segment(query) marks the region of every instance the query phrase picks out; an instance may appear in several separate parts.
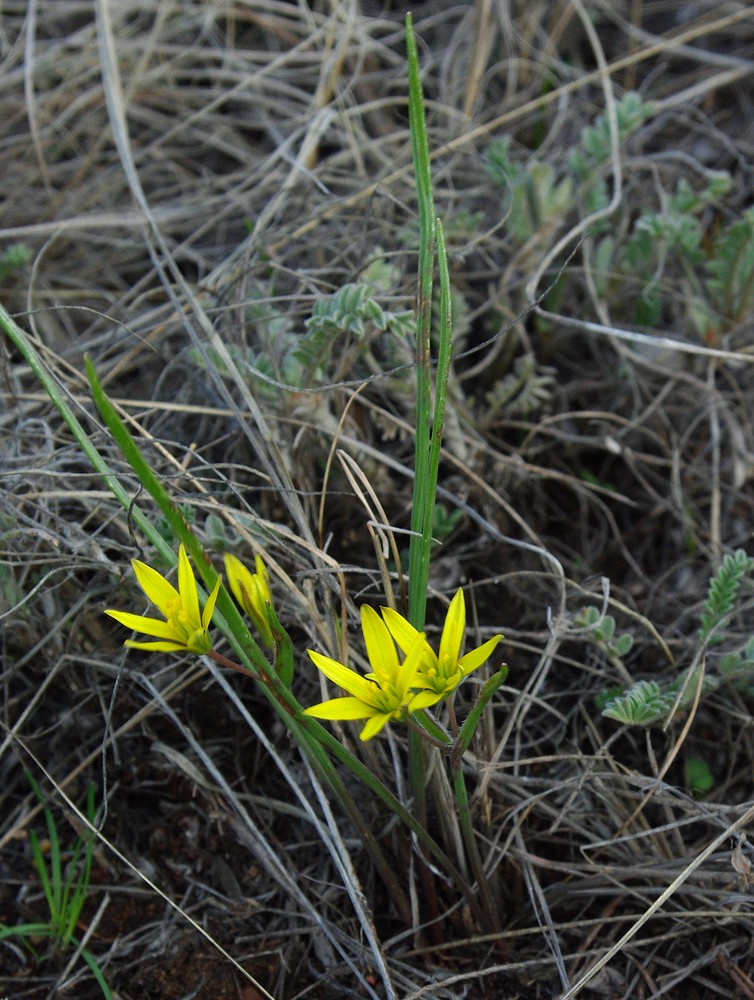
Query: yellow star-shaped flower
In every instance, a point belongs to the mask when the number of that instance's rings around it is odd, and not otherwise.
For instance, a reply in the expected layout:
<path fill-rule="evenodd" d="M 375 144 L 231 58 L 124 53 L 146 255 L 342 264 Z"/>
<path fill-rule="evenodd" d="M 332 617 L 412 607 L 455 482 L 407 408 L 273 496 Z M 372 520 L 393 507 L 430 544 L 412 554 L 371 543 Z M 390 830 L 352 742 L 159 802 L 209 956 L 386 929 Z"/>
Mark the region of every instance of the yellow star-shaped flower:
<path fill-rule="evenodd" d="M 498 634 L 464 655 L 460 655 L 465 630 L 466 616 L 463 591 L 459 588 L 449 606 L 442 632 L 438 656 L 425 639 L 413 686 L 421 689 L 410 702 L 409 710 L 414 711 L 431 706 L 451 695 L 464 677 L 482 665 L 490 656 L 503 636 Z M 405 652 L 414 646 L 420 633 L 398 612 L 389 608 L 382 608 L 382 614 L 387 628 L 400 649 Z"/>
<path fill-rule="evenodd" d="M 425 645 L 425 635 L 416 631 L 416 637 L 402 664 L 399 660 L 393 639 L 384 622 L 373 608 L 365 605 L 361 609 L 361 622 L 368 659 L 373 672 L 366 678 L 333 659 L 308 649 L 310 657 L 321 672 L 349 694 L 345 697 L 334 698 L 306 709 L 304 713 L 322 719 L 353 720 L 367 719 L 359 738 L 364 742 L 377 735 L 389 721 L 399 719 L 405 714 L 408 703 L 412 699 L 416 673 Z"/>
<path fill-rule="evenodd" d="M 221 581 L 219 576 L 202 612 L 200 610 L 196 580 L 183 544 L 180 545 L 178 556 L 178 590 L 157 571 L 139 560 L 132 560 L 132 565 L 138 582 L 148 599 L 160 610 L 165 620 L 114 610 L 106 610 L 106 614 L 132 630 L 156 637 L 160 640 L 153 642 L 126 640 L 124 644 L 129 647 L 157 651 L 173 651 L 186 650 L 201 656 L 213 648 L 208 632 Z"/>

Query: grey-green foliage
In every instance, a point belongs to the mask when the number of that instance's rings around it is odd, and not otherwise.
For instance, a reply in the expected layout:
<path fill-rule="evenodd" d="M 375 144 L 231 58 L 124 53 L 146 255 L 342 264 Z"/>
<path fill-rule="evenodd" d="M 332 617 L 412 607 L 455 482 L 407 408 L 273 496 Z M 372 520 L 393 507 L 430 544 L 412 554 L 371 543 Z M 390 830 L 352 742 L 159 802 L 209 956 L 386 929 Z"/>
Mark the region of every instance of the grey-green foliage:
<path fill-rule="evenodd" d="M 374 337 L 383 333 L 389 339 L 384 352 L 390 364 L 397 344 L 403 344 L 413 333 L 415 320 L 412 310 L 392 311 L 384 308 L 377 299 L 398 286 L 399 273 L 383 254 L 379 253 L 361 274 L 361 281 L 344 285 L 332 293 L 316 299 L 302 331 L 289 315 L 281 310 L 272 291 L 253 290 L 245 309 L 250 346 L 228 345 L 227 349 L 234 365 L 255 379 L 255 388 L 261 396 L 273 402 L 280 398 L 279 384 L 301 388 L 310 388 L 330 378 L 342 377 L 337 368 L 346 347 L 355 345 L 357 354 L 368 358 Z M 222 374 L 228 374 L 221 358 L 213 351 L 207 355 L 210 364 Z M 203 360 L 195 351 L 191 356 L 202 365 Z M 406 362 L 402 356 L 396 363 Z M 377 366 L 368 364 L 370 370 Z"/>
<path fill-rule="evenodd" d="M 609 201 L 609 192 L 602 174 L 611 154 L 610 126 L 606 117 L 602 115 L 582 130 L 579 146 L 569 155 L 563 167 L 531 157 L 524 165 L 513 158 L 510 136 L 493 139 L 486 152 L 486 168 L 493 180 L 508 192 L 506 229 L 517 243 L 524 243 L 543 227 L 561 218 L 574 206 L 577 197 L 590 213 L 606 206 Z M 653 106 L 634 92 L 628 92 L 616 106 L 616 116 L 619 144 L 623 143 L 653 114 Z"/>
<path fill-rule="evenodd" d="M 33 253 L 30 247 L 24 244 L 10 244 L 0 258 L 0 281 L 4 280 L 15 271 L 20 269 L 31 260 Z"/>
<path fill-rule="evenodd" d="M 569 166 L 578 177 L 587 178 L 597 169 L 609 161 L 611 154 L 611 133 L 609 120 L 606 115 L 600 115 L 595 120 L 593 125 L 587 126 L 582 130 L 580 146 L 571 153 L 568 160 Z M 653 104 L 644 100 L 636 91 L 629 91 L 615 106 L 618 143 L 623 143 L 631 134 L 635 133 L 654 112 Z"/>
<path fill-rule="evenodd" d="M 721 640 L 720 631 L 726 627 L 737 606 L 741 589 L 754 565 L 754 560 L 740 549 L 725 556 L 718 570 L 709 582 L 708 594 L 700 619 L 697 651 L 693 663 L 670 682 L 639 681 L 626 691 L 608 699 L 602 710 L 602 715 L 623 723 L 647 725 L 664 719 L 674 706 L 681 710 L 689 708 L 693 703 L 701 685 L 700 698 L 705 696 L 725 684 L 730 684 L 746 694 L 754 693 L 754 637 L 749 640 L 742 650 L 729 651 L 722 656 L 716 665 L 711 663 L 706 670 L 703 666 L 703 655 L 710 646 Z"/>
<path fill-rule="evenodd" d="M 727 625 L 730 616 L 735 609 L 740 589 L 746 575 L 752 568 L 754 562 L 743 549 L 739 549 L 724 557 L 717 572 L 710 581 L 707 599 L 701 616 L 699 635 L 700 641 L 709 642 L 717 639 L 716 632 Z"/>
<path fill-rule="evenodd" d="M 673 697 L 655 681 L 640 681 L 623 694 L 609 701 L 602 711 L 602 715 L 622 723 L 638 725 L 647 725 L 666 715 L 673 705 Z"/>
<path fill-rule="evenodd" d="M 729 189 L 731 182 L 729 175 L 718 172 L 709 172 L 705 186 L 695 192 L 684 177 L 678 180 L 675 191 L 667 195 L 661 210 L 644 208 L 635 222 L 628 238 L 622 248 L 611 242 L 613 256 L 602 265 L 621 271 L 632 284 L 639 284 L 641 292 L 636 304 L 635 322 L 648 326 L 659 325 L 669 287 L 662 277 L 674 266 L 681 270 L 691 293 L 689 300 L 689 314 L 699 332 L 704 336 L 709 328 L 719 326 L 723 315 L 728 309 L 714 289 L 722 261 L 729 258 L 733 252 L 729 245 L 733 232 L 740 228 L 735 224 L 722 230 L 709 247 L 705 246 L 704 213 Z"/>
<path fill-rule="evenodd" d="M 585 212 L 589 214 L 598 212 L 609 205 L 611 197 L 606 169 L 610 161 L 612 150 L 610 123 L 606 115 L 599 115 L 592 124 L 583 128 L 580 139 L 580 145 L 569 154 L 567 162 L 578 182 L 576 190 Z M 636 92 L 630 91 L 615 106 L 618 146 L 623 146 L 627 141 L 654 113 L 654 104 L 645 100 Z M 592 228 L 592 236 L 613 232 L 614 224 L 611 219 L 601 219 Z"/>
<path fill-rule="evenodd" d="M 656 681 L 639 681 L 626 691 L 609 699 L 605 704 L 602 712 L 604 716 L 623 723 L 645 725 L 664 720 L 675 704 L 680 711 L 690 708 L 696 697 L 701 675 L 701 698 L 718 688 L 724 682 L 722 677 L 702 672 L 700 665 L 681 672 L 676 679 L 669 683 L 660 684 Z"/>
<path fill-rule="evenodd" d="M 551 388 L 555 375 L 555 369 L 538 364 L 535 356 L 528 352 L 516 359 L 513 364 L 513 370 L 497 382 L 491 391 L 486 393 L 487 406 L 486 411 L 488 419 L 503 409 L 508 416 L 531 417 L 552 395 Z"/>
<path fill-rule="evenodd" d="M 722 656 L 719 665 L 719 672 L 722 679 L 733 681 L 738 689 L 750 694 L 752 689 L 752 679 L 754 675 L 754 636 L 746 644 L 742 650 L 728 652 Z"/>
<path fill-rule="evenodd" d="M 741 219 L 733 222 L 722 231 L 715 242 L 713 252 L 707 266 L 706 288 L 711 307 L 724 317 L 733 322 L 739 322 L 754 309 L 754 207 L 746 211 Z"/>
<path fill-rule="evenodd" d="M 589 231 L 590 274 L 597 294 L 610 302 L 614 319 L 651 328 L 663 325 L 666 310 L 683 311 L 693 330 L 711 344 L 754 313 L 754 207 L 720 226 L 719 202 L 733 187 L 733 177 L 725 170 L 695 170 L 692 183 L 681 175 L 670 190 L 659 189 L 659 174 L 648 191 L 657 191 L 657 205 L 639 204 L 631 194 L 632 173 L 624 177 L 626 194 L 616 212 L 593 222 Z M 582 130 L 578 144 L 559 164 L 556 158 L 544 163 L 531 154 L 526 161 L 515 155 L 509 136 L 493 140 L 486 151 L 486 168 L 495 183 L 506 190 L 502 210 L 507 213 L 506 228 L 513 241 L 521 246 L 539 234 L 550 241 L 550 229 L 577 210 L 588 216 L 608 206 L 611 198 L 611 138 L 608 118 L 602 114 Z M 617 142 L 621 148 L 655 112 L 652 104 L 630 91 L 616 105 Z"/>
<path fill-rule="evenodd" d="M 493 141 L 488 148 L 486 166 L 491 177 L 508 192 L 508 201 L 504 208 L 507 213 L 506 228 L 516 242 L 523 244 L 544 226 L 565 215 L 571 206 L 573 195 L 571 177 L 559 177 L 551 164 L 533 159 L 524 167 L 512 159 L 510 137 L 506 136 Z"/>
<path fill-rule="evenodd" d="M 635 223 L 632 233 L 626 243 L 624 251 L 624 266 L 633 269 L 655 265 L 660 256 L 672 250 L 687 263 L 700 264 L 703 258 L 701 247 L 703 232 L 700 216 L 701 211 L 716 195 L 712 193 L 718 189 L 713 178 L 702 192 L 696 194 L 684 177 L 677 182 L 676 191 L 668 196 L 661 211 L 644 209 Z"/>
<path fill-rule="evenodd" d="M 627 238 L 621 242 L 613 235 L 621 228 L 613 222 L 609 230 L 595 238 L 592 263 L 595 285 L 599 294 L 625 304 L 630 322 L 652 328 L 662 324 L 664 311 L 668 304 L 685 303 L 688 318 L 698 334 L 709 342 L 716 342 L 721 334 L 743 320 L 754 308 L 754 211 L 750 209 L 742 217 L 710 233 L 710 211 L 731 188 L 733 179 L 724 171 L 706 171 L 703 185 L 693 188 L 686 178 L 680 177 L 673 191 L 664 192 L 660 208 L 645 207 L 627 228 Z M 677 292 L 680 282 L 685 294 L 679 299 Z"/>
<path fill-rule="evenodd" d="M 617 636 L 615 635 L 616 621 L 612 615 L 604 614 L 595 606 L 587 606 L 580 611 L 576 617 L 574 623 L 576 627 L 585 631 L 595 644 L 602 648 L 606 655 L 611 659 L 621 660 L 630 650 L 633 644 L 633 637 L 631 633 L 623 633 Z"/>
<path fill-rule="evenodd" d="M 321 351 L 329 349 L 334 339 L 342 334 L 349 334 L 358 339 L 362 339 L 370 326 L 381 332 L 388 330 L 399 336 L 408 335 L 412 331 L 414 320 L 412 311 L 404 311 L 396 313 L 384 310 L 370 294 L 370 287 L 367 283 L 345 284 L 331 295 L 316 300 L 310 317 L 305 324 L 308 333 L 300 339 L 293 352 L 308 366 L 321 359 Z"/>
<path fill-rule="evenodd" d="M 321 364 L 324 358 L 332 357 L 343 358 L 344 347 L 354 344 L 357 352 L 372 370 L 395 367 L 409 360 L 402 354 L 413 333 L 415 322 L 414 313 L 409 310 L 395 312 L 384 309 L 372 294 L 372 284 L 365 282 L 345 285 L 330 295 L 315 301 L 310 318 L 306 321 L 306 334 L 297 338 L 288 355 L 299 366 L 298 384 L 309 385 L 319 383 L 326 374 Z M 385 365 L 381 365 L 372 358 L 371 349 L 375 334 L 386 335 L 381 340 Z M 329 377 L 352 376 L 353 371 L 341 372 L 335 369 Z"/>

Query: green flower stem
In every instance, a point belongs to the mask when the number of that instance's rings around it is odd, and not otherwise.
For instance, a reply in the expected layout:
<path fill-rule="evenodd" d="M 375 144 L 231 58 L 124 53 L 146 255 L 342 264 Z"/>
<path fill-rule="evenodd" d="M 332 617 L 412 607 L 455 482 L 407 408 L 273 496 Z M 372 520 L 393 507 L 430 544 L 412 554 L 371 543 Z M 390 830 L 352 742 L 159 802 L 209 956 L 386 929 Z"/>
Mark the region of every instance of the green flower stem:
<path fill-rule="evenodd" d="M 446 699 L 445 705 L 446 704 L 448 715 L 449 725 L 454 741 L 458 736 L 459 730 L 457 718 L 455 710 L 454 700 L 455 692 Z"/>
<path fill-rule="evenodd" d="M 461 831 L 467 854 L 478 889 L 479 898 L 471 897 L 470 901 L 485 931 L 492 934 L 499 933 L 502 929 L 497 908 L 493 899 L 478 849 L 471 814 L 462 763 L 459 757 L 452 766 L 453 784 Z"/>
<path fill-rule="evenodd" d="M 443 749 L 447 752 L 453 749 L 454 743 L 450 735 L 423 709 L 408 714 L 407 721 L 413 728 L 418 730 L 424 739 L 428 737 L 431 743 Z"/>
<path fill-rule="evenodd" d="M 490 700 L 495 693 L 504 682 L 508 674 L 508 667 L 504 664 L 496 673 L 487 680 L 480 691 L 475 703 L 464 723 L 454 743 L 450 757 L 451 765 L 454 766 L 459 763 L 470 744 L 482 714 Z"/>
<path fill-rule="evenodd" d="M 420 736 L 423 741 L 435 747 L 440 750 L 448 751 L 448 743 L 433 736 L 414 721 L 410 715 L 405 718 L 406 725 Z"/>
<path fill-rule="evenodd" d="M 502 666 L 483 686 L 470 713 L 464 723 L 454 742 L 450 757 L 454 791 L 461 830 L 467 853 L 479 891 L 480 907 L 483 912 L 483 924 L 489 933 L 498 933 L 501 929 L 499 917 L 484 871 L 476 840 L 470 809 L 467 789 L 463 772 L 462 757 L 469 746 L 483 712 L 492 697 L 506 679 L 508 672 L 507 666 Z"/>

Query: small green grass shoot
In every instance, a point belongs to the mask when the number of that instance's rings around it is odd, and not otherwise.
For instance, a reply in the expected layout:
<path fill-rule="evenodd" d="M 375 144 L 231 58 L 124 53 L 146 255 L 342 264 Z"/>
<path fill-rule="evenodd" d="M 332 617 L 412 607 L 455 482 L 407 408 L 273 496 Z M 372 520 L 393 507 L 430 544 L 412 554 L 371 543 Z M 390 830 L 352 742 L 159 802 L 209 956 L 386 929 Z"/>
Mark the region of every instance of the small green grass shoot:
<path fill-rule="evenodd" d="M 66 865 L 64 847 L 52 813 L 37 783 L 29 771 L 26 776 L 41 807 L 45 820 L 48 847 L 44 847 L 35 829 L 29 829 L 29 842 L 33 863 L 39 877 L 50 919 L 25 923 L 12 926 L 0 925 L 0 941 L 14 937 L 21 938 L 37 961 L 42 962 L 67 949 L 76 949 L 91 971 L 106 1000 L 111 1000 L 112 992 L 93 954 L 81 944 L 75 933 L 89 889 L 93 852 L 94 834 L 90 831 L 77 839 L 70 849 L 70 857 Z M 87 791 L 86 812 L 90 823 L 94 824 L 97 812 L 94 797 L 94 786 L 90 784 Z M 39 953 L 38 940 L 48 940 L 51 947 L 44 953 Z"/>

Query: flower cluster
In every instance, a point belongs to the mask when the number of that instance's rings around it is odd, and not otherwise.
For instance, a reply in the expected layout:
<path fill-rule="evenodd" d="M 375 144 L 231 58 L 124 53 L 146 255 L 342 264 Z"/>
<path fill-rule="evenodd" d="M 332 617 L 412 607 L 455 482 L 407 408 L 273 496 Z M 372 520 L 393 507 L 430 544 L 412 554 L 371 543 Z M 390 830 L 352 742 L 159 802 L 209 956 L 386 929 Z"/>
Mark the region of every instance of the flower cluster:
<path fill-rule="evenodd" d="M 360 734 L 361 741 L 372 739 L 390 720 L 397 720 L 409 713 L 438 703 L 453 693 L 463 678 L 483 664 L 493 652 L 502 636 L 497 634 L 478 647 L 461 656 L 466 617 L 463 591 L 459 589 L 450 604 L 441 636 L 439 654 L 435 653 L 423 633 L 415 629 L 402 615 L 390 608 L 381 608 L 381 617 L 369 606 L 361 606 L 361 624 L 371 672 L 363 676 L 331 658 L 308 649 L 309 655 L 320 671 L 338 686 L 348 692 L 348 696 L 331 699 L 306 709 L 305 714 L 324 719 L 367 720 Z M 396 646 L 406 657 L 400 662 Z"/>
<path fill-rule="evenodd" d="M 365 721 L 359 738 L 366 741 L 377 735 L 389 721 L 402 719 L 408 714 L 434 705 L 452 695 L 462 680 L 488 659 L 503 636 L 498 634 L 461 656 L 466 620 L 464 594 L 460 588 L 450 602 L 437 654 L 425 637 L 394 609 L 382 608 L 380 615 L 370 606 L 361 607 L 361 625 L 371 671 L 364 676 L 330 657 L 308 649 L 309 656 L 322 674 L 348 693 L 307 708 L 305 714 L 321 719 Z M 125 646 L 153 651 L 186 651 L 199 655 L 210 654 L 216 659 L 209 630 L 221 584 L 219 575 L 204 607 L 200 608 L 197 583 L 183 543 L 179 547 L 177 588 L 156 570 L 138 560 L 131 561 L 137 580 L 146 596 L 162 613 L 164 620 L 124 611 L 108 610 L 104 613 L 132 630 L 154 637 L 157 641 L 126 640 Z M 268 612 L 272 604 L 269 576 L 261 558 L 257 555 L 254 574 L 234 555 L 225 554 L 225 567 L 230 589 L 242 610 L 254 623 L 263 642 L 272 649 L 276 646 Z"/>
<path fill-rule="evenodd" d="M 161 612 L 166 621 L 127 612 L 108 609 L 105 613 L 130 629 L 156 637 L 160 640 L 147 642 L 126 640 L 125 646 L 153 651 L 174 651 L 185 650 L 198 655 L 205 655 L 212 647 L 208 632 L 220 586 L 219 576 L 202 612 L 200 610 L 196 580 L 183 543 L 178 552 L 178 590 L 157 571 L 139 560 L 132 560 L 132 566 L 138 582 L 147 597 Z"/>
<path fill-rule="evenodd" d="M 255 561 L 256 571 L 253 575 L 236 556 L 226 552 L 224 559 L 226 573 L 231 590 L 239 606 L 254 623 L 264 644 L 270 648 L 276 646 L 268 618 L 267 607 L 272 605 L 272 597 L 269 584 L 269 575 L 261 557 L 257 555 Z"/>
<path fill-rule="evenodd" d="M 155 637 L 158 641 L 149 642 L 126 640 L 125 646 L 153 651 L 186 651 L 199 655 L 207 654 L 212 648 L 209 629 L 221 583 L 218 577 L 203 610 L 200 611 L 196 579 L 183 543 L 178 552 L 178 586 L 177 590 L 161 573 L 138 560 L 131 560 L 138 583 L 149 600 L 160 610 L 165 620 L 109 609 L 105 613 L 130 629 Z M 252 574 L 236 556 L 225 554 L 225 566 L 231 590 L 241 608 L 255 624 L 264 643 L 271 648 L 276 645 L 268 619 L 267 609 L 272 603 L 268 573 L 261 558 L 256 556 L 256 573 Z"/>

